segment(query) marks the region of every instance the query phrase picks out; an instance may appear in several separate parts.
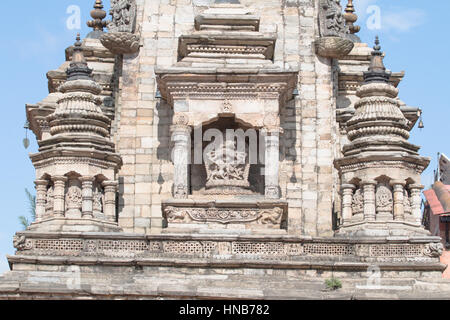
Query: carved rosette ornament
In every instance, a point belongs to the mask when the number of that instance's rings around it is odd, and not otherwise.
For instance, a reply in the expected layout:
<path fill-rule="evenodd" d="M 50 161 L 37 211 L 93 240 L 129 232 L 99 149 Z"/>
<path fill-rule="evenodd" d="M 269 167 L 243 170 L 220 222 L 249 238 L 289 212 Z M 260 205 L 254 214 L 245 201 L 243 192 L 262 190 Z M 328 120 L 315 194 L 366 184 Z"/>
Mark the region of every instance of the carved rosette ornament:
<path fill-rule="evenodd" d="M 339 0 L 320 0 L 320 4 L 319 25 L 321 37 L 315 42 L 316 52 L 319 56 L 338 59 L 347 55 L 354 48 L 354 43 L 349 38 L 350 31 L 348 26 L 346 25 L 341 6 Z"/>
<path fill-rule="evenodd" d="M 130 54 L 135 53 L 139 50 L 140 44 L 140 35 L 135 34 L 137 9 L 135 0 L 111 0 L 111 6 L 110 15 L 112 16 L 112 20 L 107 25 L 109 32 L 101 36 L 100 40 L 105 47 L 115 54 Z"/>

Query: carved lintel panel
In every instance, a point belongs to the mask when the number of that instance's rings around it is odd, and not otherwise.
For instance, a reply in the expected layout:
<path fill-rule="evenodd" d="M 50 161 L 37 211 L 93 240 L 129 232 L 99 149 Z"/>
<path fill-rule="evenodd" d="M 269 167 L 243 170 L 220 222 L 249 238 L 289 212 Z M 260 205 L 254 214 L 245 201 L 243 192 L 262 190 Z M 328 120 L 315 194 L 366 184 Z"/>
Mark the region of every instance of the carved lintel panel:
<path fill-rule="evenodd" d="M 170 206 L 164 209 L 164 215 L 169 223 L 209 222 L 215 222 L 225 224 L 249 222 L 255 222 L 255 224 L 268 225 L 281 225 L 283 218 L 284 209 L 278 207 L 267 209 L 253 208 L 249 209 L 233 208 L 178 208 Z"/>

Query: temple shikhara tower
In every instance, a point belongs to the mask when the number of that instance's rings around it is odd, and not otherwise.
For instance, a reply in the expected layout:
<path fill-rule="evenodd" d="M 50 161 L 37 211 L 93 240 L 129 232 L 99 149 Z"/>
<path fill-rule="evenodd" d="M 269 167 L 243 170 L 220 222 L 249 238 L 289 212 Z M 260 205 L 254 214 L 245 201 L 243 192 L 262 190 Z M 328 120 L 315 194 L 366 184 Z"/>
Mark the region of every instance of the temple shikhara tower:
<path fill-rule="evenodd" d="M 446 266 L 440 263 L 441 239 L 433 236 L 422 226 L 421 199 L 421 175 L 431 161 L 407 140 L 422 111 L 403 102 L 397 88 L 405 73 L 389 71 L 384 64 L 381 38 L 366 44 L 356 35 L 360 31 L 352 1 L 326 0 L 171 0 L 111 0 L 109 18 L 101 0 L 96 0 L 88 24 L 93 30 L 84 39 L 74 34 L 75 44 L 66 49 L 66 61 L 57 69 L 47 72 L 49 95 L 40 102 L 26 105 L 26 116 L 40 148 L 29 156 L 36 170 L 36 221 L 14 237 L 15 255 L 7 257 L 12 270 L 0 278 L 0 298 L 268 298 L 352 297 L 349 293 L 363 295 L 399 287 L 405 295 L 421 290 L 433 292 Z M 343 282 L 342 294 L 322 291 L 326 279 L 337 278 Z"/>

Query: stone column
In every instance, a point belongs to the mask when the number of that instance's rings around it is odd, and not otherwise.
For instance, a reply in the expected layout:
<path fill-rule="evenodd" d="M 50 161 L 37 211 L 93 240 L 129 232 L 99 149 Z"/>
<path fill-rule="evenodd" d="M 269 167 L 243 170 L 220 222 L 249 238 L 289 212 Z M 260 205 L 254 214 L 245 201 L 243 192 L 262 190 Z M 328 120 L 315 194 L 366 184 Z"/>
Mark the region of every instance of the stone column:
<path fill-rule="evenodd" d="M 118 181 L 106 181 L 101 185 L 103 185 L 105 196 L 105 198 L 104 213 L 108 221 L 112 222 L 116 222 L 116 194 L 118 185 Z"/>
<path fill-rule="evenodd" d="M 46 212 L 46 205 L 47 191 L 48 181 L 46 180 L 37 180 L 35 181 L 36 191 L 36 205 L 35 212 L 36 222 L 38 222 L 42 220 Z"/>
<path fill-rule="evenodd" d="M 345 224 L 350 223 L 353 215 L 352 207 L 353 193 L 356 187 L 354 185 L 350 184 L 343 184 L 341 188 L 342 188 L 342 212 L 343 224 Z"/>
<path fill-rule="evenodd" d="M 93 218 L 93 183 L 95 179 L 94 177 L 89 176 L 85 176 L 80 178 L 82 185 L 82 217 L 85 218 Z"/>
<path fill-rule="evenodd" d="M 404 221 L 405 219 L 404 206 L 404 189 L 405 183 L 401 181 L 391 181 L 391 185 L 393 189 L 393 196 L 394 216 L 394 220 L 397 221 Z"/>
<path fill-rule="evenodd" d="M 422 223 L 421 200 L 422 202 L 421 196 L 421 192 L 424 188 L 424 186 L 422 185 L 417 184 L 413 184 L 409 186 L 411 195 L 411 203 L 412 215 L 417 223 Z"/>
<path fill-rule="evenodd" d="M 362 185 L 364 201 L 364 220 L 369 221 L 375 221 L 376 219 L 376 212 L 375 193 L 377 182 L 373 181 L 364 181 L 360 184 Z"/>
<path fill-rule="evenodd" d="M 265 141 L 265 197 L 268 199 L 280 199 L 279 178 L 279 135 L 280 133 L 279 129 L 272 129 L 266 130 Z"/>
<path fill-rule="evenodd" d="M 54 216 L 58 218 L 61 218 L 65 216 L 65 191 L 66 183 L 68 180 L 68 178 L 64 176 L 55 176 L 51 178 L 54 183 Z"/>
<path fill-rule="evenodd" d="M 172 159 L 174 166 L 174 177 L 173 196 L 177 199 L 185 199 L 188 197 L 189 187 L 189 168 L 191 149 L 191 128 L 187 125 L 172 125 L 171 130 L 172 134 L 171 139 L 174 144 L 172 151 Z"/>

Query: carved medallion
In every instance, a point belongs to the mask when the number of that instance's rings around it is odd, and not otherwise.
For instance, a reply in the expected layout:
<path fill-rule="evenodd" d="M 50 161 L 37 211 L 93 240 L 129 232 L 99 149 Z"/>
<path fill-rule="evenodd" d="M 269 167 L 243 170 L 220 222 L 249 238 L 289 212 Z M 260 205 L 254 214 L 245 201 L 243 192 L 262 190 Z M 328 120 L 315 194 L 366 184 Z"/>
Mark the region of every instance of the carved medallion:
<path fill-rule="evenodd" d="M 393 208 L 393 197 L 391 189 L 385 185 L 379 185 L 377 189 L 376 196 L 376 201 L 377 211 L 390 212 L 392 212 Z"/>
<path fill-rule="evenodd" d="M 82 203 L 82 193 L 81 189 L 77 186 L 70 186 L 66 195 L 66 203 L 68 208 L 71 209 L 81 209 Z"/>

